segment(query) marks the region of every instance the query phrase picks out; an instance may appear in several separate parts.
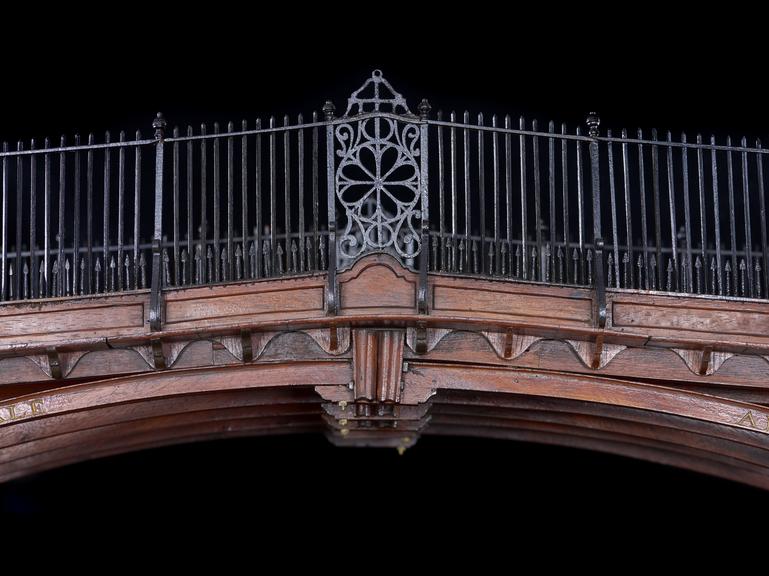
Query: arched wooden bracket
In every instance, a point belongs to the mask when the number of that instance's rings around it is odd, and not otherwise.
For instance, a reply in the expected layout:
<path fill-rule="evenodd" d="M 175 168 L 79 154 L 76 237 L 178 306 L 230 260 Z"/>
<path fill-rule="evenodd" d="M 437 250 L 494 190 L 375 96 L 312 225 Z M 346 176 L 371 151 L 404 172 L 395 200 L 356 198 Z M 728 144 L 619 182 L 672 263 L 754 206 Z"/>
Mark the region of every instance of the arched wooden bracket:
<path fill-rule="evenodd" d="M 181 353 L 190 343 L 189 341 L 184 341 L 164 342 L 160 339 L 156 338 L 151 340 L 149 344 L 137 345 L 129 348 L 140 354 L 147 364 L 155 370 L 164 370 L 171 367 L 177 359 Z"/>
<path fill-rule="evenodd" d="M 53 347 L 48 347 L 45 354 L 32 356 L 28 357 L 49 377 L 59 380 L 67 377 L 78 362 L 88 351 L 62 352 Z"/>
<path fill-rule="evenodd" d="M 489 343 L 500 358 L 508 360 L 514 359 L 526 352 L 533 344 L 543 339 L 543 337 L 530 335 L 518 334 L 510 329 L 504 332 L 488 332 L 486 331 L 480 332 Z"/>
<path fill-rule="evenodd" d="M 691 372 L 703 376 L 708 376 L 716 372 L 721 367 L 723 363 L 734 355 L 734 353 L 714 351 L 712 347 L 706 347 L 700 350 L 688 349 L 681 349 L 673 348 L 672 350 L 682 358 Z"/>
<path fill-rule="evenodd" d="M 624 345 L 614 344 L 605 344 L 603 333 L 599 333 L 594 341 L 578 340 L 565 340 L 573 349 L 579 358 L 586 367 L 593 369 L 600 369 L 604 367 L 620 352 L 628 347 Z"/>
<path fill-rule="evenodd" d="M 447 335 L 453 331 L 452 329 L 432 328 L 426 328 L 423 323 L 423 326 L 411 327 L 406 328 L 406 343 L 410 349 L 416 353 L 421 354 L 427 353 L 433 350 L 438 343 Z"/>

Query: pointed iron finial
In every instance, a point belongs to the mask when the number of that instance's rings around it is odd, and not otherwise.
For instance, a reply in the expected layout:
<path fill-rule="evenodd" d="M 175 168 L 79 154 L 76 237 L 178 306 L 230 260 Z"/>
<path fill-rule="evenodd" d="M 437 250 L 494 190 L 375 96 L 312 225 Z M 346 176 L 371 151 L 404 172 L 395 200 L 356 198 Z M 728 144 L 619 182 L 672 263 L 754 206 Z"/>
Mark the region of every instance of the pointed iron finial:
<path fill-rule="evenodd" d="M 420 118 L 425 121 L 428 117 L 431 109 L 431 106 L 426 98 L 422 99 L 418 107 Z"/>
<path fill-rule="evenodd" d="M 336 107 L 331 100 L 327 100 L 324 105 L 322 109 L 324 113 L 325 119 L 326 121 L 330 121 L 334 120 L 335 116 Z"/>
<path fill-rule="evenodd" d="M 155 132 L 154 133 L 155 138 L 159 140 L 163 139 L 165 130 L 167 123 L 162 113 L 163 112 L 158 112 L 155 119 L 153 121 L 152 126 Z"/>
<path fill-rule="evenodd" d="M 590 137 L 598 137 L 599 133 L 598 128 L 600 124 L 600 116 L 595 112 L 590 112 L 586 119 L 586 123 L 588 127 L 588 132 Z"/>

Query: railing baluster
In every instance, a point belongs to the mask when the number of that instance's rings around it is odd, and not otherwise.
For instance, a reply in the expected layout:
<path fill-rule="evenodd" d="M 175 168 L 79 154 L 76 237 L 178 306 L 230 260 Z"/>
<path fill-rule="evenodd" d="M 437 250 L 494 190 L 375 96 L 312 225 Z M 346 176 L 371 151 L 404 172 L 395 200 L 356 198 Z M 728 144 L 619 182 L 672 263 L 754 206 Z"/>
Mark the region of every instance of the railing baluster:
<path fill-rule="evenodd" d="M 51 177 L 50 154 L 46 153 L 44 157 L 44 264 L 42 276 L 43 281 L 41 297 L 49 297 L 51 294 L 51 287 L 49 281 L 49 274 L 51 270 L 50 261 L 51 240 L 50 236 L 51 202 Z M 44 144 L 44 148 L 50 148 L 50 140 L 46 138 Z"/>
<path fill-rule="evenodd" d="M 179 287 L 182 283 L 180 273 L 180 220 L 181 216 L 180 195 L 180 163 L 179 142 L 175 141 L 172 148 L 172 163 L 173 167 L 172 178 L 173 210 L 173 284 Z M 173 137 L 178 138 L 180 134 L 179 128 L 175 126 L 173 129 Z M 122 258 L 119 258 L 119 262 L 122 262 Z"/>
<path fill-rule="evenodd" d="M 659 160 L 659 148 L 657 144 L 658 138 L 656 129 L 652 129 L 651 138 L 656 143 L 651 145 L 652 179 L 652 192 L 654 225 L 655 243 L 655 250 L 657 266 L 657 285 L 661 291 L 664 287 L 663 276 L 666 270 L 662 255 L 662 237 L 661 214 Z"/>
<path fill-rule="evenodd" d="M 298 271 L 302 273 L 309 269 L 309 264 L 305 266 L 304 246 L 305 244 L 305 200 L 304 196 L 305 192 L 304 170 L 305 166 L 304 157 L 304 129 L 299 129 L 297 133 L 297 159 L 298 213 L 298 243 L 299 269 Z M 303 125 L 304 121 L 303 117 L 300 113 L 297 120 L 299 125 Z"/>
<path fill-rule="evenodd" d="M 290 158 L 290 133 L 288 129 L 283 129 L 283 161 L 284 199 L 284 218 L 285 222 L 284 227 L 284 253 L 286 256 L 286 264 L 285 269 L 288 274 L 291 270 L 289 261 L 290 253 L 290 237 L 292 224 L 291 211 L 291 181 Z M 288 115 L 285 115 L 283 125 L 287 128 L 290 124 Z"/>
<path fill-rule="evenodd" d="M 621 287 L 619 265 L 620 265 L 619 244 L 617 221 L 616 191 L 615 184 L 615 175 L 613 151 L 613 144 L 610 140 L 607 144 L 607 153 L 609 172 L 609 181 L 611 209 L 612 233 L 612 238 L 613 252 L 610 267 L 613 263 L 614 269 L 613 275 L 616 288 Z M 612 130 L 607 130 L 607 138 L 612 139 Z M 611 286 L 611 279 L 609 276 L 608 286 Z M 625 288 L 628 288 L 626 281 Z"/>
<path fill-rule="evenodd" d="M 646 191 L 646 180 L 644 154 L 644 145 L 638 144 L 639 170 L 639 185 L 641 205 L 641 225 L 643 252 L 643 270 L 644 282 L 642 287 L 640 277 L 639 280 L 639 289 L 643 289 L 652 290 L 652 275 L 650 271 L 650 264 L 648 240 L 647 212 Z M 638 128 L 638 139 L 643 140 L 642 130 Z M 656 285 L 656 276 L 654 281 Z"/>
<path fill-rule="evenodd" d="M 256 220 L 254 245 L 255 247 L 255 278 L 261 278 L 262 274 L 261 256 L 263 243 L 262 239 L 263 227 L 263 221 L 262 184 L 262 139 L 261 134 L 256 134 L 255 157 L 255 220 Z M 257 118 L 255 124 L 255 130 L 261 130 L 261 119 Z"/>
<path fill-rule="evenodd" d="M 674 179 L 673 176 L 673 161 L 672 136 L 670 130 L 667 133 L 667 158 L 668 194 L 670 217 L 671 247 L 673 263 L 673 286 L 675 291 L 681 290 L 679 274 L 679 263 L 677 237 L 676 204 Z"/>
<path fill-rule="evenodd" d="M 604 328 L 606 321 L 606 309 L 605 286 L 603 262 L 603 249 L 604 243 L 602 233 L 601 200 L 600 185 L 599 143 L 596 139 L 599 135 L 600 117 L 595 113 L 590 113 L 587 119 L 587 124 L 590 137 L 594 139 L 590 142 L 589 149 L 591 164 L 591 182 L 593 217 L 593 250 L 588 252 L 588 276 L 593 275 L 596 294 L 597 318 L 597 324 L 599 328 Z M 593 253 L 594 266 L 592 272 L 590 267 L 591 255 Z M 589 278 L 588 284 L 592 283 Z"/>
<path fill-rule="evenodd" d="M 153 123 L 154 135 L 156 140 L 155 149 L 155 179 L 154 202 L 154 226 L 152 244 L 152 268 L 150 306 L 149 314 L 151 331 L 159 331 L 162 327 L 162 295 L 161 290 L 163 282 L 163 266 L 161 249 L 162 237 L 163 180 L 164 166 L 164 133 L 166 122 L 162 114 L 158 113 Z"/>
<path fill-rule="evenodd" d="M 634 238 L 631 214 L 632 207 L 631 202 L 629 154 L 627 142 L 623 141 L 621 145 L 623 169 L 623 187 L 625 207 L 625 230 L 627 250 L 626 254 L 629 263 L 628 268 L 628 279 L 625 283 L 625 288 L 632 288 L 635 286 L 634 279 L 634 265 L 635 261 L 633 248 Z M 624 128 L 621 133 L 621 137 L 623 140 L 627 139 L 627 132 Z M 638 285 L 639 290 L 643 288 L 640 275 L 639 274 Z"/>
<path fill-rule="evenodd" d="M 273 271 L 277 269 L 276 262 L 277 253 L 276 240 L 277 215 L 276 204 L 277 185 L 276 178 L 276 159 L 275 140 L 276 136 L 274 131 L 271 131 L 269 135 L 270 193 L 270 228 L 269 232 L 270 236 L 270 267 Z M 275 129 L 275 119 L 271 116 L 269 122 L 270 129 Z"/>
<path fill-rule="evenodd" d="M 111 155 L 110 148 L 106 148 L 104 152 L 105 154 L 103 173 L 103 263 L 105 276 L 103 288 L 105 292 L 111 289 L 107 280 L 110 260 L 110 207 L 111 167 Z M 106 132 L 105 139 L 106 144 L 110 142 L 110 133 Z"/>
<path fill-rule="evenodd" d="M 248 204 L 248 144 L 247 135 L 241 136 L 241 176 L 240 180 L 241 196 L 241 228 L 242 240 L 241 244 L 242 270 L 238 275 L 238 280 L 250 278 L 250 258 L 245 257 L 248 253 L 248 237 L 249 233 L 248 218 L 249 213 Z M 248 129 L 247 120 L 243 119 L 241 124 L 241 128 L 244 132 Z"/>
<path fill-rule="evenodd" d="M 319 130 L 317 126 L 312 128 L 312 195 L 313 225 L 312 232 L 313 236 L 312 247 L 312 258 L 309 264 L 316 270 L 320 269 L 318 262 L 319 238 L 319 140 Z M 312 120 L 315 124 L 318 120 L 317 112 L 313 112 Z"/>
<path fill-rule="evenodd" d="M 227 277 L 222 279 L 232 281 L 234 278 L 234 256 L 235 252 L 234 243 L 234 138 L 228 135 L 227 142 L 227 246 L 226 269 Z M 234 133 L 234 124 L 230 121 L 227 128 L 229 134 Z"/>
<path fill-rule="evenodd" d="M 207 196 L 207 153 L 208 149 L 207 145 L 208 139 L 201 139 L 200 153 L 201 195 L 201 220 L 199 238 L 199 242 L 201 247 L 200 254 L 201 272 L 202 284 L 208 283 L 208 278 L 206 274 L 207 268 L 206 264 L 207 260 L 208 247 L 207 212 L 208 201 Z M 201 136 L 206 136 L 207 132 L 206 125 L 201 123 Z"/>
<path fill-rule="evenodd" d="M 511 248 L 513 239 L 512 224 L 512 201 L 513 197 L 512 184 L 511 134 L 508 131 L 505 135 L 504 145 L 505 147 L 505 188 L 506 226 L 506 238 L 504 246 L 505 250 L 502 256 L 503 265 L 507 264 L 507 270 L 509 274 L 512 270 L 512 264 L 505 261 L 508 254 L 512 254 Z M 505 115 L 505 130 L 511 130 L 511 119 L 509 115 Z M 503 270 L 502 275 L 506 274 Z"/>
<path fill-rule="evenodd" d="M 554 281 L 556 274 L 556 263 L 553 252 L 554 252 L 557 239 L 556 228 L 556 203 L 555 180 L 555 139 L 551 136 L 548 140 L 548 170 L 549 204 L 549 244 L 550 250 L 549 275 L 550 281 Z M 555 131 L 554 121 L 550 121 L 548 125 L 548 132 L 552 135 Z"/>
<path fill-rule="evenodd" d="M 139 290 L 140 235 L 141 235 L 141 172 L 141 146 L 136 145 L 134 149 L 134 234 L 133 257 L 134 288 Z M 141 132 L 137 130 L 135 136 L 137 143 L 141 138 Z M 191 217 L 191 203 L 188 206 L 188 217 Z M 188 149 L 191 149 L 192 144 L 188 141 Z M 191 174 L 187 176 L 191 179 Z"/>
<path fill-rule="evenodd" d="M 221 222 L 220 207 L 220 196 L 221 192 L 220 181 L 220 139 L 218 136 L 220 132 L 220 128 L 218 122 L 214 122 L 213 129 L 215 137 L 213 139 L 213 187 L 212 191 L 213 201 L 213 236 L 212 241 L 214 265 L 213 266 L 213 278 L 209 281 L 214 282 L 220 282 L 220 268 L 218 264 L 220 253 L 220 226 Z"/>
<path fill-rule="evenodd" d="M 23 158 L 20 154 L 16 160 L 16 211 L 15 228 L 16 232 L 15 249 L 15 265 L 14 292 L 17 299 L 22 299 L 22 246 L 23 224 L 22 216 L 23 212 Z M 17 151 L 23 150 L 23 145 L 20 140 L 17 144 Z"/>
<path fill-rule="evenodd" d="M 94 215 L 93 202 L 94 189 L 93 184 L 94 167 L 93 158 L 93 149 L 89 149 L 87 153 L 86 198 L 87 239 L 86 266 L 85 270 L 86 274 L 86 294 L 91 294 L 93 290 L 93 272 L 94 268 L 93 255 L 93 219 Z M 94 136 L 91 132 L 88 137 L 88 142 L 89 146 L 94 145 Z"/>
<path fill-rule="evenodd" d="M 745 237 L 745 246 L 746 262 L 748 281 L 748 293 L 749 297 L 760 297 L 760 294 L 754 294 L 753 268 L 754 269 L 752 258 L 752 239 L 749 186 L 748 163 L 747 151 L 742 151 L 742 177 L 743 199 L 744 215 Z M 741 140 L 741 148 L 747 148 L 747 141 L 744 136 Z"/>
<path fill-rule="evenodd" d="M 195 250 L 194 245 L 193 217 L 194 211 L 193 154 L 193 143 L 191 139 L 186 144 L 186 194 L 187 230 L 186 234 L 187 238 L 187 243 L 188 273 L 185 280 L 188 284 L 193 284 L 194 278 L 193 266 Z M 193 126 L 187 125 L 187 135 L 190 139 L 193 135 Z M 136 253 L 134 257 L 136 260 Z"/>
<path fill-rule="evenodd" d="M 582 145 L 581 141 L 577 139 L 576 144 L 577 187 L 578 207 L 578 244 L 579 250 L 577 253 L 578 258 L 575 259 L 574 280 L 574 284 L 579 284 L 581 279 L 582 283 L 585 283 L 584 262 L 584 195 Z M 576 135 L 581 137 L 581 127 L 576 127 Z"/>
<path fill-rule="evenodd" d="M 718 295 L 723 295 L 723 290 L 721 274 L 722 264 L 720 229 L 720 208 L 718 182 L 717 155 L 715 148 L 711 148 L 711 155 L 712 187 L 713 194 L 715 247 L 716 251 L 715 261 L 716 287 Z M 711 136 L 711 145 L 716 146 L 715 136 Z"/>
<path fill-rule="evenodd" d="M 536 265 L 532 265 L 532 280 L 543 280 L 543 276 L 541 272 L 541 259 L 543 254 L 542 231 L 541 200 L 541 179 L 539 159 L 539 138 L 533 135 L 532 139 L 533 161 L 535 213 L 534 225 L 536 232 L 537 260 Z M 532 120 L 532 131 L 537 132 L 538 128 L 537 120 Z"/>
<path fill-rule="evenodd" d="M 6 301 L 8 289 L 7 274 L 8 232 L 8 156 L 3 156 L 2 161 L 2 237 L 1 241 L 2 245 L 1 255 L 0 278 L 0 301 Z M 8 145 L 4 141 L 2 150 L 4 154 L 8 152 Z"/>
<path fill-rule="evenodd" d="M 437 129 L 438 183 L 438 212 L 439 210 L 438 224 L 439 238 L 443 239 L 445 232 L 445 171 L 444 154 L 443 131 L 443 127 L 439 125 Z M 441 249 L 441 269 L 446 270 L 446 251 Z M 437 120 L 442 122 L 442 111 L 437 111 Z M 436 260 L 433 265 L 438 265 Z"/>
<path fill-rule="evenodd" d="M 74 189 L 73 210 L 74 214 L 73 227 L 73 240 L 72 244 L 73 248 L 72 269 L 72 295 L 78 295 L 83 293 L 79 288 L 80 284 L 80 239 L 81 185 L 81 169 L 80 150 L 74 152 Z M 75 134 L 75 146 L 81 146 L 80 136 Z"/>
<path fill-rule="evenodd" d="M 691 223 L 691 217 L 689 193 L 688 152 L 686 134 L 682 132 L 681 140 L 684 145 L 681 149 L 683 188 L 685 231 L 686 253 L 686 261 L 685 266 L 687 281 L 687 291 L 693 292 L 692 250 Z"/>
<path fill-rule="evenodd" d="M 65 223 L 66 187 L 66 159 L 65 152 L 59 152 L 58 210 L 57 243 L 57 256 L 61 272 L 64 267 Z M 58 280 L 58 292 L 61 297 L 67 293 L 64 286 L 65 274 L 60 273 Z M 60 145 L 63 149 L 66 145 L 66 141 L 63 135 L 60 140 Z"/>
<path fill-rule="evenodd" d="M 730 239 L 731 258 L 732 266 L 736 266 L 738 262 L 737 257 L 737 243 L 735 215 L 734 190 L 733 165 L 733 155 L 730 150 L 727 154 L 727 167 L 728 189 L 729 211 Z M 730 295 L 736 292 L 736 286 L 734 290 L 727 280 L 725 288 L 725 294 Z M 731 137 L 727 137 L 727 146 L 731 147 Z"/>
<path fill-rule="evenodd" d="M 705 201 L 704 168 L 702 141 L 701 134 L 697 134 L 696 138 L 697 148 L 698 184 L 699 214 L 700 212 L 700 255 L 702 263 L 701 269 L 702 271 L 703 289 L 707 293 L 708 279 L 708 267 L 709 261 L 707 257 L 707 220 L 706 216 L 707 212 Z"/>
<path fill-rule="evenodd" d="M 493 215 L 494 219 L 493 223 L 494 243 L 493 245 L 495 257 L 494 268 L 499 276 L 500 264 L 499 235 L 499 198 L 500 194 L 499 177 L 499 162 L 498 139 L 498 133 L 495 129 L 493 133 L 493 186 L 494 190 L 493 195 Z M 497 128 L 497 115 L 492 116 L 492 127 Z"/>
<path fill-rule="evenodd" d="M 478 186 L 479 204 L 478 202 L 480 231 L 480 270 L 485 270 L 486 252 L 484 249 L 484 243 L 487 239 L 486 234 L 486 223 L 485 180 L 484 131 L 479 129 L 477 132 L 478 157 L 477 155 L 478 165 L 478 175 L 479 181 Z M 477 115 L 477 124 L 479 127 L 484 125 L 484 118 L 482 112 Z"/>
<path fill-rule="evenodd" d="M 763 159 L 764 155 L 758 152 L 756 155 L 758 190 L 761 231 L 761 246 L 763 261 L 764 288 L 769 294 L 769 244 L 767 238 L 767 230 L 766 207 L 763 171 Z M 756 140 L 756 148 L 761 149 L 761 140 Z"/>
<path fill-rule="evenodd" d="M 328 226 L 328 267 L 326 297 L 326 314 L 331 315 L 336 315 L 338 305 L 336 287 L 336 273 L 337 269 L 336 252 L 336 195 L 334 181 L 335 164 L 334 155 L 334 129 L 335 107 L 331 101 L 326 101 L 323 107 L 324 117 L 326 123 L 326 155 Z M 321 241 L 320 250 L 321 262 L 324 258 L 324 247 Z"/>
<path fill-rule="evenodd" d="M 123 271 L 124 249 L 124 215 L 125 193 L 125 145 L 122 145 L 119 149 L 118 174 L 118 219 L 117 274 L 118 283 L 117 290 L 122 290 L 126 289 L 124 284 Z M 119 139 L 121 143 L 125 143 L 125 134 L 122 130 L 119 135 Z"/>
<path fill-rule="evenodd" d="M 470 271 L 470 258 L 471 256 L 469 246 L 471 239 L 472 230 L 471 215 L 470 188 L 470 138 L 468 128 L 463 128 L 463 165 L 464 187 L 464 204 L 465 226 L 465 240 L 468 245 L 464 255 L 466 259 L 465 266 L 466 270 Z M 465 125 L 469 125 L 469 112 L 464 110 L 463 120 Z"/>
<path fill-rule="evenodd" d="M 564 249 L 561 258 L 566 258 L 565 271 L 565 275 L 563 275 L 563 282 L 569 283 L 568 257 L 570 253 L 570 246 L 571 242 L 569 209 L 568 148 L 568 140 L 564 138 L 561 142 L 561 170 L 562 186 L 561 193 L 562 197 L 563 237 L 563 241 Z M 565 122 L 561 126 L 561 135 L 567 135 L 567 128 Z"/>
<path fill-rule="evenodd" d="M 519 141 L 520 176 L 521 184 L 520 190 L 521 198 L 521 249 L 522 261 L 521 265 L 522 279 L 527 280 L 527 211 L 527 189 L 526 142 L 524 134 L 519 134 Z M 525 131 L 525 120 L 522 115 L 519 119 L 519 130 Z"/>
<path fill-rule="evenodd" d="M 30 198 L 29 233 L 30 267 L 30 289 L 29 293 L 32 298 L 36 298 L 40 296 L 38 281 L 39 275 L 39 269 L 37 257 L 37 155 L 33 154 L 30 158 Z M 29 149 L 34 150 L 36 146 L 36 142 L 33 138 Z M 88 225 L 90 228 L 90 220 Z"/>

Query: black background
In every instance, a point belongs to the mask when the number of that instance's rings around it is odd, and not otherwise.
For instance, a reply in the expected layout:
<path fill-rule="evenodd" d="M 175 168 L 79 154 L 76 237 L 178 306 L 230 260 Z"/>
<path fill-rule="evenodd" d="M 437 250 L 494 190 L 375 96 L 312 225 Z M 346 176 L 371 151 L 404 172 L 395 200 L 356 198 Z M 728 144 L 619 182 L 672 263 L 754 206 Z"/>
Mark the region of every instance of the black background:
<path fill-rule="evenodd" d="M 506 114 L 578 124 L 593 108 L 602 114 L 602 128 L 640 127 L 754 138 L 769 135 L 761 36 L 752 35 L 749 13 L 733 24 L 719 13 L 719 23 L 710 29 L 699 17 L 686 28 L 665 18 L 643 18 L 649 14 L 583 14 L 579 21 L 564 13 L 541 16 L 460 10 L 446 16 L 405 11 L 392 21 L 368 16 L 340 20 L 335 7 L 319 6 L 310 10 L 308 27 L 294 27 L 297 16 L 203 15 L 196 23 L 177 13 L 141 12 L 138 6 L 80 30 L 58 26 L 55 19 L 69 15 L 50 12 L 17 40 L 6 39 L 0 110 L 0 139 L 15 140 L 139 128 L 149 134 L 154 113 L 161 109 L 171 125 L 313 112 L 329 97 L 343 110 L 347 96 L 378 67 L 413 107 L 424 97 L 437 109 Z M 227 441 L 167 448 L 80 464 L 0 486 L 0 514 L 17 517 L 33 514 L 136 515 L 184 510 L 206 515 L 257 515 L 278 528 L 295 529 L 307 518 L 337 519 L 347 527 L 370 517 L 394 519 L 403 509 L 466 519 L 465 527 L 487 515 L 514 517 L 577 506 L 581 518 L 616 515 L 619 508 L 638 517 L 672 517 L 691 522 L 693 512 L 732 521 L 766 503 L 766 493 L 732 483 L 649 463 L 569 449 L 506 442 L 427 437 L 400 458 L 394 451 L 334 449 L 321 436 Z"/>

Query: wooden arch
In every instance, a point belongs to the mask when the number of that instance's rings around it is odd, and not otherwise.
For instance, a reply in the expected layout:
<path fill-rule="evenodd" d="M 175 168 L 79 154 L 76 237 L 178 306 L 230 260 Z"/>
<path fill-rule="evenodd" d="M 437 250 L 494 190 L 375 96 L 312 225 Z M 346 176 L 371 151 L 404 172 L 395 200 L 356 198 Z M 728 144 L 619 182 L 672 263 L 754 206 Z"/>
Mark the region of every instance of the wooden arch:
<path fill-rule="evenodd" d="M 339 277 L 339 312 L 329 317 L 324 308 L 325 275 L 168 291 L 165 295 L 164 331 L 151 333 L 147 325 L 148 293 L 12 305 L 0 310 L 0 482 L 85 459 L 162 445 L 231 436 L 323 432 L 336 444 L 409 448 L 422 434 L 467 435 L 559 444 L 615 453 L 673 465 L 769 489 L 769 411 L 765 406 L 769 351 L 765 329 L 769 315 L 763 303 L 612 291 L 607 296 L 609 317 L 605 328 L 596 328 L 591 290 L 430 275 L 428 315 L 417 309 L 417 277 L 386 256 L 374 253 Z"/>

